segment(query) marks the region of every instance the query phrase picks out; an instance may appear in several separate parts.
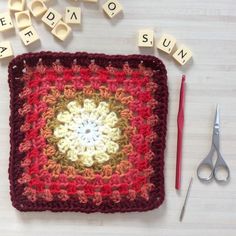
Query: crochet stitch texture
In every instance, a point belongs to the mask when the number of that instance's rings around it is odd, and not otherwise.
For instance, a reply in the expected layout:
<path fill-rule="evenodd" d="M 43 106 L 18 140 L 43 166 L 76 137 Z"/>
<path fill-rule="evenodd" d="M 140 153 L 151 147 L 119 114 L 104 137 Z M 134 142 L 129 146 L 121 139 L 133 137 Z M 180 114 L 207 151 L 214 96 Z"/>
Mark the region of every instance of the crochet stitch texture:
<path fill-rule="evenodd" d="M 9 82 L 11 98 L 10 135 L 11 146 L 9 172 L 11 199 L 14 207 L 21 211 L 40 211 L 49 210 L 53 211 L 112 212 L 147 211 L 160 206 L 164 199 L 164 157 L 168 95 L 166 68 L 160 60 L 152 56 L 135 55 L 125 56 L 110 56 L 102 54 L 41 52 L 24 54 L 13 59 L 9 66 Z"/>

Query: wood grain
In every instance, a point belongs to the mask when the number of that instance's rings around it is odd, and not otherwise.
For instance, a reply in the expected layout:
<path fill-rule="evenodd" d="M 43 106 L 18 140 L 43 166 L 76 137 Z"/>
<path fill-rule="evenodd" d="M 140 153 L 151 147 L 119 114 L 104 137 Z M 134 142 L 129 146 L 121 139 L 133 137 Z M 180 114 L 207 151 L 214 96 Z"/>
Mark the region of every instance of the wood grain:
<path fill-rule="evenodd" d="M 100 5 L 88 3 L 79 3 L 63 0 L 50 2 L 50 5 L 63 14 L 65 6 L 80 4 L 82 11 L 82 26 L 73 28 L 73 36 L 67 41 L 62 43 L 55 39 L 42 23 L 33 19 L 33 23 L 41 38 L 41 42 L 26 48 L 14 31 L 0 34 L 0 41 L 8 39 L 12 42 L 15 55 L 30 51 L 48 50 L 63 51 L 77 51 L 100 52 L 112 54 L 130 54 L 134 53 L 153 54 L 161 58 L 167 66 L 169 77 L 169 89 L 170 95 L 165 173 L 166 201 L 160 209 L 145 213 L 113 214 L 106 215 L 102 214 L 56 213 L 18 213 L 11 205 L 9 197 L 8 167 L 9 147 L 9 97 L 7 79 L 7 61 L 0 61 L 0 113 L 0 206 L 0 235 L 8 236 L 51 235 L 87 235 L 91 236 L 110 235 L 148 236 L 161 235 L 192 235 L 211 236 L 223 235 L 232 236 L 236 235 L 236 108 L 236 5 L 235 0 L 177 0 L 120 0 L 125 12 L 111 20 L 106 17 L 102 11 L 101 6 L 105 1 L 100 0 Z M 216 102 L 221 105 L 221 151 L 231 170 L 231 182 L 225 186 L 220 186 L 214 182 L 208 185 L 201 184 L 196 177 L 196 169 L 199 162 L 209 151 L 211 139 L 211 131 Z M 158 40 L 163 32 L 173 35 L 177 40 L 177 44 L 186 44 L 193 52 L 193 61 L 181 69 L 169 56 L 152 49 L 138 49 L 137 44 L 137 31 L 143 28 L 152 28 Z M 177 130 L 176 121 L 178 106 L 179 90 L 182 72 L 187 74 L 187 88 L 183 156 L 182 190 L 177 194 L 174 187 Z M 184 219 L 181 224 L 178 220 L 186 189 L 191 176 L 195 177 L 193 183 Z M 1 11 L 7 10 L 7 1 L 0 1 L 0 7 Z"/>

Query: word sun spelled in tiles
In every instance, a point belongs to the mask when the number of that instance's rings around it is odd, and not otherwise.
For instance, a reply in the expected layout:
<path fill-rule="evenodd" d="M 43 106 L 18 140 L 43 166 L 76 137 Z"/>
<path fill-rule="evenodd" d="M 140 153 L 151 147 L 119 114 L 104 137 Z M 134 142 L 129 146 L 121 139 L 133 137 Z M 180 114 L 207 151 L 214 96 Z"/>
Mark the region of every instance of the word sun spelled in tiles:
<path fill-rule="evenodd" d="M 184 65 L 192 58 L 192 54 L 191 50 L 187 47 L 183 45 L 179 46 L 176 51 L 172 54 L 176 45 L 176 39 L 172 36 L 167 34 L 163 34 L 157 43 L 157 49 L 162 51 L 172 56 L 180 65 Z M 154 45 L 154 31 L 152 30 L 146 29 L 144 30 L 139 30 L 138 37 L 138 46 L 141 47 L 153 47 Z"/>

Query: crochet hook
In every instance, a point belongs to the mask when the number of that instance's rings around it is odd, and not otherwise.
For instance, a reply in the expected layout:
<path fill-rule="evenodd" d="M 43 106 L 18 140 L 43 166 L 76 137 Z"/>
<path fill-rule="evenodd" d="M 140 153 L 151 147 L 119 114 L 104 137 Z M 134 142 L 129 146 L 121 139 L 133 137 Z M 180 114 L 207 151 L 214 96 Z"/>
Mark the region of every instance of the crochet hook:
<path fill-rule="evenodd" d="M 178 129 L 177 144 L 177 150 L 176 167 L 175 189 L 179 190 L 181 185 L 181 172 L 182 154 L 182 142 L 183 136 L 184 118 L 184 114 L 185 96 L 185 82 L 186 78 L 185 75 L 183 75 L 181 84 L 179 102 L 179 108 L 177 120 Z"/>

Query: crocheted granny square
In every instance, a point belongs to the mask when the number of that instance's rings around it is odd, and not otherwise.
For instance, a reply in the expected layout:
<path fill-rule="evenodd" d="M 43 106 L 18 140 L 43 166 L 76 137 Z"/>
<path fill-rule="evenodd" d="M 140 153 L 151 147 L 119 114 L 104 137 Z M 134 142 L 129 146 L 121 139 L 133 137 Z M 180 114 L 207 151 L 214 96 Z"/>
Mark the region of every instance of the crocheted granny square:
<path fill-rule="evenodd" d="M 25 54 L 15 58 L 9 65 L 9 82 L 11 98 L 10 137 L 11 147 L 9 173 L 11 198 L 14 207 L 21 211 L 40 211 L 49 210 L 53 211 L 112 212 L 144 211 L 158 207 L 164 201 L 164 177 L 163 172 L 168 94 L 166 69 L 161 61 L 155 57 L 138 55 L 124 56 L 110 56 L 102 54 L 41 52 Z"/>

